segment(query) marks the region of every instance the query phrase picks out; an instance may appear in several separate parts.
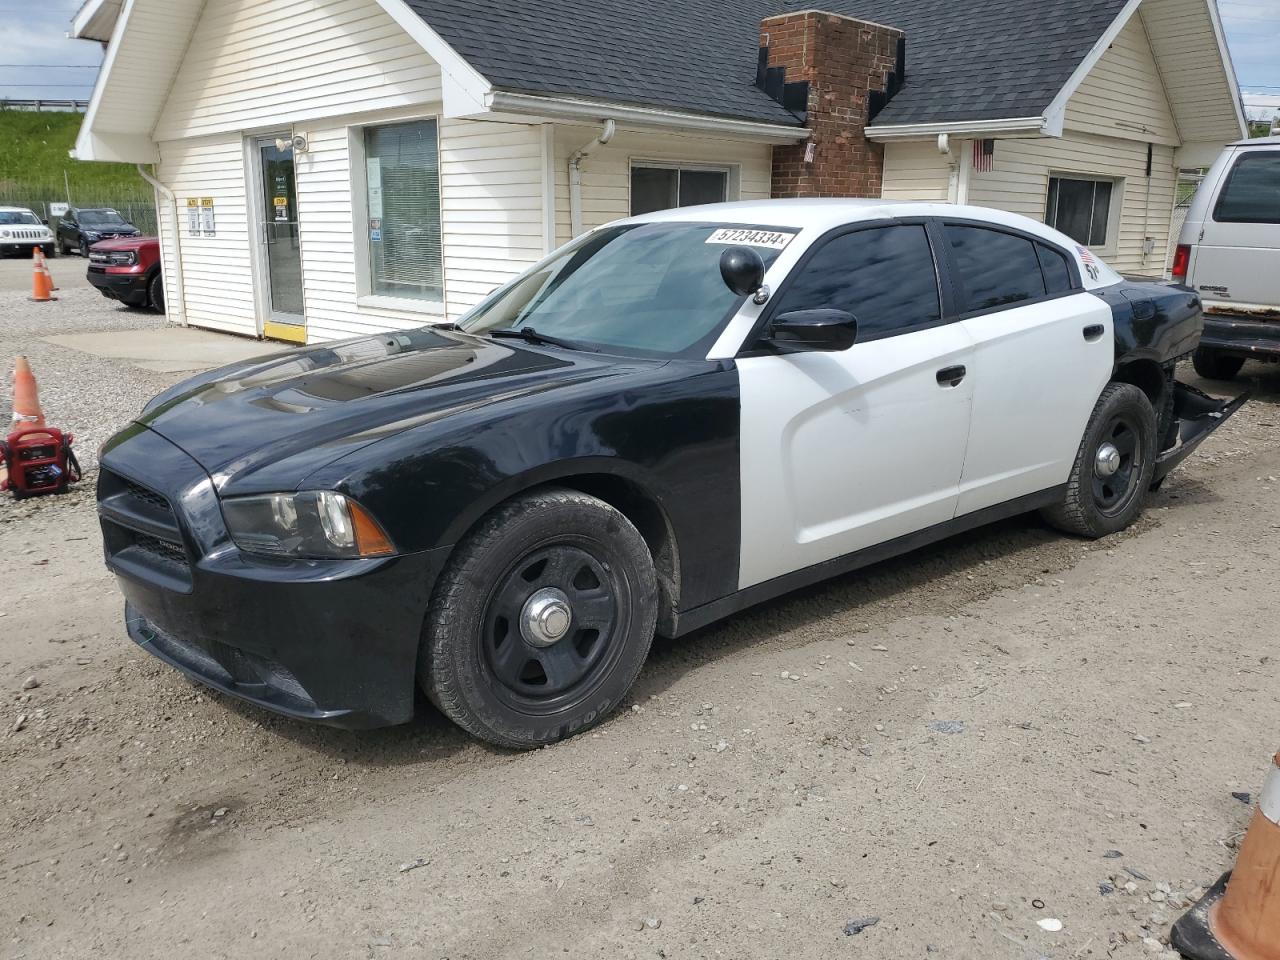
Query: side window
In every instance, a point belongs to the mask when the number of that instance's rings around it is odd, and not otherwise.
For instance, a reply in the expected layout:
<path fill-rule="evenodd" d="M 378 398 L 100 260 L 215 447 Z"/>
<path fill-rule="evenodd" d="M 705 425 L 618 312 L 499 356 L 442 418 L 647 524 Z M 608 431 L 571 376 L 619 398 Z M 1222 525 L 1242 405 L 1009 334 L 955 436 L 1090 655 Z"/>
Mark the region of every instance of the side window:
<path fill-rule="evenodd" d="M 834 308 L 852 313 L 859 320 L 858 342 L 877 339 L 938 322 L 942 316 L 934 261 L 925 228 L 917 224 L 859 230 L 833 238 L 821 247 L 790 282 L 776 309 L 776 313 L 807 309 Z"/>
<path fill-rule="evenodd" d="M 1259 223 L 1280 224 L 1280 152 L 1254 152 L 1245 154 L 1238 159 L 1231 171 L 1217 203 L 1213 219 L 1219 222 Z"/>
<path fill-rule="evenodd" d="M 1035 244 L 1030 240 L 1014 235 L 980 227 L 948 224 L 945 229 L 962 295 L 961 310 L 968 312 L 998 307 L 1043 297 L 1046 293 L 1046 286 Z"/>
<path fill-rule="evenodd" d="M 1073 284 L 1070 271 L 1065 256 L 1050 246 L 1043 244 L 1035 244 L 1043 275 L 1047 294 L 1055 294 L 1069 291 L 1073 289 Z"/>

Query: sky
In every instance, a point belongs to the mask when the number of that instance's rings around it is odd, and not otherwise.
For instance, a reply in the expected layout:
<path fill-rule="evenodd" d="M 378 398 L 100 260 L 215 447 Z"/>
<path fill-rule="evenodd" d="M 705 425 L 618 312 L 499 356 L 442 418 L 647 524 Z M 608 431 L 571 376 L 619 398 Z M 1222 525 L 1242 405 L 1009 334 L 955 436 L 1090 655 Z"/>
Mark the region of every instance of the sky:
<path fill-rule="evenodd" d="M 0 98 L 27 99 L 31 98 L 88 99 L 103 55 L 99 44 L 67 39 L 65 34 L 81 0 L 0 0 L 0 23 L 4 23 L 4 43 L 0 51 Z M 1218 0 L 1234 63 L 1242 91 L 1280 96 L 1280 0 Z M 1029 2 L 1053 2 L 1049 0 L 1029 0 Z"/>

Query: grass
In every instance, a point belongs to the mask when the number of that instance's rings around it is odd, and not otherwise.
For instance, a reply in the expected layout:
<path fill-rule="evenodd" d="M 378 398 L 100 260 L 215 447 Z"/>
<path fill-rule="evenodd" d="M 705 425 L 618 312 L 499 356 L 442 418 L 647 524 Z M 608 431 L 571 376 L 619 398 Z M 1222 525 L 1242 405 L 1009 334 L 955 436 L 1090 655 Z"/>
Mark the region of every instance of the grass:
<path fill-rule="evenodd" d="M 27 205 L 67 201 L 67 182 L 70 186 L 72 204 L 83 206 L 123 206 L 132 201 L 152 202 L 152 192 L 132 165 L 75 161 L 67 155 L 74 145 L 84 115 L 77 113 L 19 111 L 0 108 L 0 201 Z"/>

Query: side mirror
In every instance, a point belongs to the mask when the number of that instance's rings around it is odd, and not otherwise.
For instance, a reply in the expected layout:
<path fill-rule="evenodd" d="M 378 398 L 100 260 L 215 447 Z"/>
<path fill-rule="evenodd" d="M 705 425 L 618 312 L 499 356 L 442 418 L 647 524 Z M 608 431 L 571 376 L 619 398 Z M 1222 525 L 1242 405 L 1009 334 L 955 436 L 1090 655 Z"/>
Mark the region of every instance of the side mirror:
<path fill-rule="evenodd" d="M 46 226 L 48 226 L 49 225 L 49 221 L 46 217 L 42 219 L 42 224 Z"/>
<path fill-rule="evenodd" d="M 720 260 L 720 273 L 727 287 L 738 296 L 747 296 L 757 293 L 764 285 L 765 266 L 759 254 L 747 247 L 736 246 L 726 249 L 722 254 Z"/>
<path fill-rule="evenodd" d="M 766 336 L 766 341 L 788 352 L 815 351 L 835 352 L 847 349 L 855 343 L 857 334 L 857 320 L 853 315 L 841 310 L 824 308 L 791 311 L 778 315 L 771 321 Z"/>

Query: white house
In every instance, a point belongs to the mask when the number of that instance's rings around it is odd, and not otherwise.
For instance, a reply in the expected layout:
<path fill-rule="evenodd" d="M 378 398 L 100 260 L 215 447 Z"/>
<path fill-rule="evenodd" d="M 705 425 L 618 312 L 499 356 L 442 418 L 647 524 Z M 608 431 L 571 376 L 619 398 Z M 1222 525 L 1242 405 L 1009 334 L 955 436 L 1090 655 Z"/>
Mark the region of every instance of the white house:
<path fill-rule="evenodd" d="M 249 335 L 312 342 L 458 317 L 496 287 L 581 231 L 630 213 L 715 200 L 806 195 L 860 195 L 951 200 L 996 206 L 1048 220 L 1133 274 L 1162 271 L 1178 167 L 1202 166 L 1245 128 L 1214 0 L 1064 0 L 1048 5 L 1011 0 L 959 0 L 944 7 L 921 0 L 829 0 L 822 11 L 786 12 L 781 0 L 656 0 L 640 7 L 617 0 L 584 4 L 550 0 L 88 0 L 72 25 L 78 36 L 108 43 L 106 58 L 75 150 L 81 159 L 136 162 L 156 186 L 170 316 L 179 322 Z"/>

